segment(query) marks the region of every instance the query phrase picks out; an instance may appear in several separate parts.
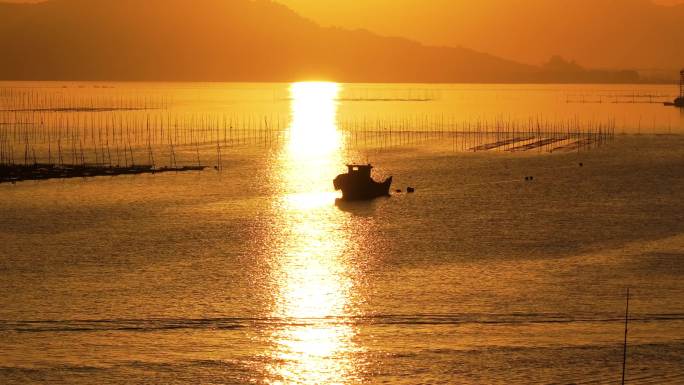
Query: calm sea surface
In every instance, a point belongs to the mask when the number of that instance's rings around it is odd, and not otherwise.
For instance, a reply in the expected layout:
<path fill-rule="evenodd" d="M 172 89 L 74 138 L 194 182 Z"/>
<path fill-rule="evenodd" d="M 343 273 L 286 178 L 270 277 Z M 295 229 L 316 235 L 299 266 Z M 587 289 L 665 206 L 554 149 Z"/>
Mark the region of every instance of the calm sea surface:
<path fill-rule="evenodd" d="M 674 98 L 676 89 L 667 86 L 519 85 L 152 84 L 36 83 L 0 83 L 0 141 L 23 161 L 25 148 L 43 160 L 55 157 L 55 131 L 65 154 L 78 143 L 92 159 L 105 157 L 104 138 L 92 128 L 109 127 L 104 135 L 134 153 L 142 160 L 154 145 L 158 163 L 176 150 L 181 163 L 203 162 L 213 168 L 203 172 L 0 184 L 0 384 L 44 383 L 55 384 L 378 384 L 617 384 L 621 378 L 626 288 L 631 290 L 627 378 L 629 384 L 683 384 L 684 376 L 684 113 L 656 102 Z M 468 146 L 494 140 L 500 131 L 527 125 L 556 127 L 613 128 L 616 134 L 600 146 L 548 153 L 549 148 L 526 151 L 467 151 Z M 395 188 L 415 187 L 417 192 L 364 203 L 337 204 L 331 181 L 349 161 L 372 161 L 378 178 L 394 175 Z M 479 125 L 498 126 L 483 137 L 453 134 Z M 78 139 L 63 128 L 69 122 L 80 130 Z M 145 134 L 149 118 L 160 136 Z M 133 127 L 140 124 L 139 139 L 128 139 Z"/>

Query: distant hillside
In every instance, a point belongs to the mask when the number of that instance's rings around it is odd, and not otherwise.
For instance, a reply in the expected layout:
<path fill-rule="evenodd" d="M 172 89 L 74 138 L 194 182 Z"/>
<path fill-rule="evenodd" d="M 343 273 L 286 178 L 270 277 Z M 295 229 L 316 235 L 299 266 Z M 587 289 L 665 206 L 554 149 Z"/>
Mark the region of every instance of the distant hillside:
<path fill-rule="evenodd" d="M 324 25 L 336 25 L 348 28 L 365 28 L 380 34 L 399 35 L 425 43 L 454 46 L 462 45 L 473 49 L 526 63 L 538 64 L 557 54 L 590 67 L 622 69 L 658 69 L 669 70 L 665 74 L 674 76 L 684 64 L 684 4 L 676 6 L 657 5 L 655 0 L 490 0 L 465 1 L 445 0 L 373 0 L 355 1 L 333 0 L 321 1 L 299 0 L 276 0 L 292 7 L 297 12 Z M 683 3 L 675 0 L 659 0 L 658 3 Z"/>
<path fill-rule="evenodd" d="M 288 81 L 320 78 L 351 82 L 518 82 L 551 81 L 602 81 L 617 82 L 638 80 L 635 74 L 612 73 L 606 76 L 587 71 L 576 71 L 571 78 L 552 73 L 544 68 L 520 64 L 463 48 L 427 47 L 405 39 L 383 37 L 361 30 L 353 31 L 335 28 L 323 28 L 283 6 L 269 1 L 231 0 L 54 0 L 37 4 L 0 4 L 0 78 L 16 80 L 137 80 L 204 81 Z"/>

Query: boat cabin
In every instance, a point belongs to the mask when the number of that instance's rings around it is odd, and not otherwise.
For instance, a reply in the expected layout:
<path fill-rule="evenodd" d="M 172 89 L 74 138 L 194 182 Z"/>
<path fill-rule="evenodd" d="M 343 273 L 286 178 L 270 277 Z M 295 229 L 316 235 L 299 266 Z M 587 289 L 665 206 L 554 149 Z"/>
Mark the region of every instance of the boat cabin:
<path fill-rule="evenodd" d="M 373 166 L 369 164 L 365 165 L 359 165 L 349 164 L 351 165 L 347 165 L 348 169 L 348 174 L 352 176 L 367 178 L 365 177 L 370 178 L 371 176 L 371 172 L 373 168 Z"/>

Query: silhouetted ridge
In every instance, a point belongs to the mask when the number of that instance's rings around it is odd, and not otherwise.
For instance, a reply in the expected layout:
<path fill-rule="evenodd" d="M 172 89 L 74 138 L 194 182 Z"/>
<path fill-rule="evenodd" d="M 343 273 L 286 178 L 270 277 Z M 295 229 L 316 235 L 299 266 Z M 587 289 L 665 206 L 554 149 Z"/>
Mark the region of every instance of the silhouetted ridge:
<path fill-rule="evenodd" d="M 0 5 L 0 50 L 3 54 L 0 69 L 3 79 L 34 80 L 136 80 L 207 81 L 286 81 L 319 78 L 353 82 L 510 82 L 553 81 L 538 68 L 505 60 L 463 48 L 427 47 L 406 39 L 382 37 L 366 31 L 325 28 L 297 15 L 287 7 L 269 1 L 229 0 L 53 0 L 45 3 L 29 5 Z"/>
<path fill-rule="evenodd" d="M 575 0 L 569 1 L 545 0 L 484 0 L 470 1 L 436 0 L 419 2 L 415 0 L 389 0 L 335 1 L 335 11 L 331 12 L 330 1 L 294 0 L 277 0 L 293 7 L 297 11 L 325 25 L 337 25 L 351 28 L 362 26 L 380 34 L 405 36 L 427 43 L 439 43 L 452 46 L 461 45 L 524 63 L 544 63 L 553 53 L 575 60 L 591 68 L 624 69 L 638 69 L 643 75 L 662 78 L 674 81 L 680 66 L 684 65 L 684 51 L 682 47 L 682 22 L 684 18 L 684 4 L 676 6 L 664 6 L 656 4 L 656 0 Z M 369 17 L 374 14 L 380 17 Z"/>

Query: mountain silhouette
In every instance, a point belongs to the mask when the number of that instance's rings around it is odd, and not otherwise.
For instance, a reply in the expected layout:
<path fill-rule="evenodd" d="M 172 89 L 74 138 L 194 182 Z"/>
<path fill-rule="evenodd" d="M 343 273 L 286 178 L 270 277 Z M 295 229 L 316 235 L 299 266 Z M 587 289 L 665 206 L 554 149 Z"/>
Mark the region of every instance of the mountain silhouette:
<path fill-rule="evenodd" d="M 544 68 L 514 62 L 464 48 L 430 47 L 402 38 L 383 37 L 366 31 L 323 27 L 300 16 L 285 6 L 266 0 L 53 0 L 35 4 L 0 4 L 0 75 L 6 80 L 136 80 L 159 81 L 284 81 L 326 79 L 347 82 L 512 82 L 604 80 L 614 82 L 639 80 L 633 73 L 612 73 L 608 76 L 574 68 L 570 76 L 551 72 Z"/>
<path fill-rule="evenodd" d="M 463 45 L 473 49 L 525 63 L 538 64 L 557 54 L 595 68 L 639 69 L 645 71 L 658 69 L 667 70 L 666 74 L 675 75 L 684 64 L 684 49 L 682 27 L 684 23 L 684 2 L 673 6 L 659 5 L 666 0 L 615 0 L 484 0 L 470 1 L 436 0 L 419 1 L 415 0 L 316 1 L 304 0 L 278 0 L 303 15 L 325 25 L 338 25 L 347 28 L 365 28 L 384 35 L 398 34 L 424 43 L 454 46 Z M 383 17 L 374 17 L 380 13 Z"/>

